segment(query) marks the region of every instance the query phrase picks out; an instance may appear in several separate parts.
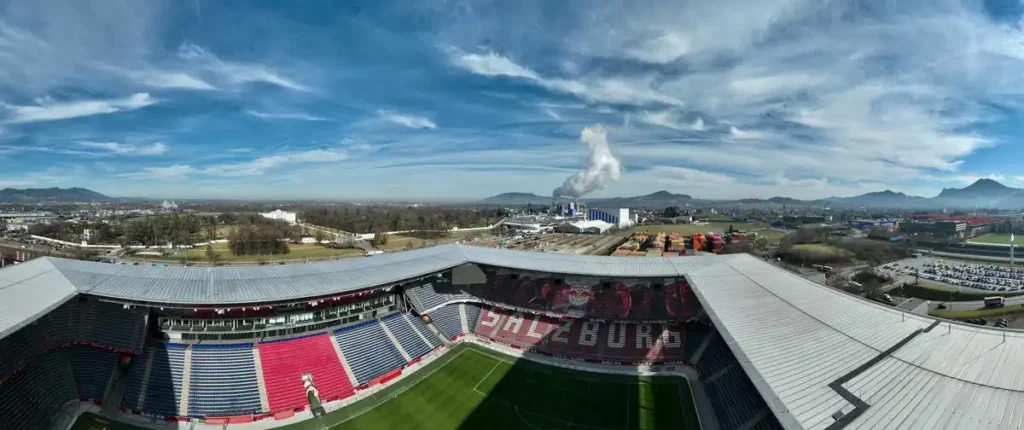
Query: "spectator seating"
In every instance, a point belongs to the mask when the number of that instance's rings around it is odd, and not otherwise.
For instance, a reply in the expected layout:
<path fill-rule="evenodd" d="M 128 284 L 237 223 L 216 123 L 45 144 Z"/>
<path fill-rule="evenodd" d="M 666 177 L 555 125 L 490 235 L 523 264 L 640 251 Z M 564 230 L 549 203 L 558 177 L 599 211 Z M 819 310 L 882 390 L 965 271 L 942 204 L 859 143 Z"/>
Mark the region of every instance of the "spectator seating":
<path fill-rule="evenodd" d="M 414 359 L 422 356 L 431 351 L 432 345 L 427 344 L 423 340 L 406 321 L 403 315 L 399 313 L 395 313 L 381 319 L 381 321 L 388 329 L 396 339 L 407 354 Z"/>
<path fill-rule="evenodd" d="M 193 346 L 191 364 L 191 375 L 189 387 L 189 416 L 228 416 L 260 413 L 262 409 L 260 399 L 256 372 L 251 344 L 198 344 Z"/>
<path fill-rule="evenodd" d="M 327 401 L 345 398 L 354 394 L 354 390 L 341 364 L 331 338 L 327 333 L 310 336 L 258 343 L 259 351 L 270 409 L 270 413 L 307 406 L 308 402 L 301 375 L 308 373 L 312 375 L 321 400 Z"/>
<path fill-rule="evenodd" d="M 471 331 L 474 331 L 480 316 L 481 310 L 480 305 L 469 303 L 464 304 L 465 310 L 466 315 L 467 325 Z"/>
<path fill-rule="evenodd" d="M 407 362 L 384 332 L 376 320 L 370 320 L 334 331 L 334 337 L 341 348 L 347 362 L 359 384 L 365 384 L 374 378 L 391 370 L 404 366 Z"/>
<path fill-rule="evenodd" d="M 701 374 L 702 378 L 707 378 L 727 367 L 732 363 L 736 362 L 735 358 L 722 337 L 716 333 L 709 342 L 705 350 L 696 365 Z"/>
<path fill-rule="evenodd" d="M 652 362 L 679 361 L 690 361 L 684 346 L 686 327 L 682 325 L 674 325 L 620 322 L 603 322 L 563 319 L 494 308 L 484 308 L 474 331 L 479 335 L 519 347 L 544 353 L 567 355 L 598 361 Z"/>
<path fill-rule="evenodd" d="M 84 343 L 104 347 L 140 351 L 145 333 L 145 314 L 140 311 L 123 309 L 120 305 L 94 301 L 81 302 L 77 299 L 72 299 L 28 325 L 0 340 L 0 382 L 9 377 L 46 351 L 77 343 Z"/>
<path fill-rule="evenodd" d="M 461 292 L 457 293 L 441 292 L 437 291 L 437 285 L 430 283 L 405 288 L 406 296 L 410 301 L 414 309 L 421 312 L 444 304 L 456 299 L 472 299 L 474 296 Z M 451 286 L 445 286 L 449 291 L 453 291 Z"/>
<path fill-rule="evenodd" d="M 458 305 L 453 304 L 442 307 L 430 313 L 429 315 L 435 325 L 446 337 L 450 339 L 462 333 L 461 320 Z"/>
<path fill-rule="evenodd" d="M 440 341 L 437 337 L 420 318 L 409 314 L 405 314 L 403 315 L 420 334 L 425 338 L 426 338 L 432 349 L 441 345 Z"/>
<path fill-rule="evenodd" d="M 32 430 L 48 428 L 53 417 L 57 416 L 67 402 L 80 397 L 75 388 L 75 380 L 64 351 L 55 351 L 44 354 L 4 384 L 0 394 L 0 427 L 6 430 Z"/>
<path fill-rule="evenodd" d="M 133 410 L 137 410 L 142 388 L 146 365 L 146 357 L 151 351 L 147 350 L 144 355 L 134 356 L 129 368 L 125 390 L 122 396 L 121 402 L 121 406 Z"/>
<path fill-rule="evenodd" d="M 119 354 L 86 346 L 72 346 L 62 351 L 69 359 L 73 373 L 74 380 L 80 397 L 99 401 L 103 401 L 113 373 L 117 366 L 119 359 Z"/>
<path fill-rule="evenodd" d="M 160 343 L 150 347 L 146 352 L 147 356 L 152 355 L 148 383 L 146 387 L 143 410 L 150 413 L 172 416 L 180 415 L 179 407 L 182 391 L 182 386 L 184 371 L 184 362 L 186 345 L 169 343 Z M 145 356 L 144 360 L 151 359 Z"/>
<path fill-rule="evenodd" d="M 712 382 L 705 384 L 705 388 L 709 398 L 713 402 L 715 414 L 721 428 L 726 429 L 736 429 L 740 428 L 759 413 L 768 408 L 749 379 L 740 367 L 733 367 Z"/>

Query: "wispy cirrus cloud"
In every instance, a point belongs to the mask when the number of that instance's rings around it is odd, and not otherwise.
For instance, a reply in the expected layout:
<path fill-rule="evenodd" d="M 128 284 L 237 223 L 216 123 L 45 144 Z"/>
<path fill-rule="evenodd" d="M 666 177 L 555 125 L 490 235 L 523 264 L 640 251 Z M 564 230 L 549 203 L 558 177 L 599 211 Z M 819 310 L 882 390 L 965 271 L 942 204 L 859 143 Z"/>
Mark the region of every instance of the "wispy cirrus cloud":
<path fill-rule="evenodd" d="M 409 128 L 420 129 L 436 129 L 438 124 L 426 117 L 422 116 L 400 113 L 388 110 L 378 110 L 377 115 L 383 120 Z"/>
<path fill-rule="evenodd" d="M 157 142 L 150 144 L 133 144 L 113 142 L 105 142 L 83 141 L 77 143 L 83 147 L 101 150 L 107 153 L 117 155 L 128 155 L 149 156 L 166 154 L 169 150 L 169 147 L 163 143 Z"/>
<path fill-rule="evenodd" d="M 259 83 L 267 84 L 297 91 L 306 92 L 312 91 L 311 87 L 266 66 L 259 64 L 223 60 L 208 50 L 196 44 L 185 42 L 178 49 L 178 57 L 185 61 L 188 65 L 196 69 L 198 73 L 210 74 L 216 80 L 232 85 Z"/>
<path fill-rule="evenodd" d="M 252 110 L 247 110 L 246 113 L 252 116 L 264 119 L 279 119 L 290 120 L 313 121 L 329 121 L 325 118 L 300 112 L 264 112 Z"/>
<path fill-rule="evenodd" d="M 110 114 L 123 111 L 129 111 L 143 108 L 158 103 L 157 99 L 151 97 L 149 93 L 137 93 L 127 97 L 115 99 L 100 99 L 65 101 L 58 101 L 47 97 L 36 99 L 36 105 L 23 105 L 23 106 L 7 104 L 1 105 L 9 112 L 4 122 L 15 124 L 22 123 L 61 120 L 88 116 Z"/>
<path fill-rule="evenodd" d="M 140 171 L 120 174 L 120 177 L 145 180 L 148 179 L 160 180 L 171 179 L 184 179 L 189 175 L 199 170 L 189 165 L 177 164 L 173 165 L 158 167 L 144 167 Z"/>

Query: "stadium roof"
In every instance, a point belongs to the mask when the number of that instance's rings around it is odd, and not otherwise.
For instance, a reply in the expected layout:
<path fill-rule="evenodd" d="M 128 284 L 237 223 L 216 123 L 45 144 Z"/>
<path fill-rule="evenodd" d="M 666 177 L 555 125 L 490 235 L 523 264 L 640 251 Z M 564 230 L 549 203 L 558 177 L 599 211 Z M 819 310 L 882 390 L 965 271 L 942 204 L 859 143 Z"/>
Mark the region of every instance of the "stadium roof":
<path fill-rule="evenodd" d="M 453 244 L 415 250 L 383 254 L 367 258 L 352 258 L 320 263 L 260 266 L 254 267 L 161 267 L 109 264 L 45 257 L 18 264 L 19 270 L 0 270 L 0 285 L 18 282 L 24 271 L 50 272 L 73 290 L 107 298 L 164 304 L 205 305 L 260 303 L 301 299 L 347 292 L 395 283 L 440 272 L 467 262 L 471 262 L 524 270 L 579 275 L 629 277 L 678 277 L 707 265 L 710 257 L 642 258 L 616 258 L 505 250 Z"/>
<path fill-rule="evenodd" d="M 356 290 L 431 274 L 467 262 L 524 270 L 603 277 L 687 277 L 718 330 L 780 422 L 787 428 L 925 428 L 1024 428 L 1024 337 L 1024 333 L 962 325 L 919 316 L 830 289 L 748 255 L 657 258 L 599 257 L 502 250 L 460 245 L 447 245 L 427 249 L 325 263 L 239 268 L 182 268 L 129 266 L 42 258 L 0 271 L 0 338 L 73 297 L 77 292 L 142 301 L 209 304 L 292 299 Z"/>
<path fill-rule="evenodd" d="M 3 338 L 35 320 L 75 296 L 79 291 L 56 271 L 50 262 L 42 258 L 31 264 L 22 264 L 13 266 L 0 271 L 0 338 Z"/>

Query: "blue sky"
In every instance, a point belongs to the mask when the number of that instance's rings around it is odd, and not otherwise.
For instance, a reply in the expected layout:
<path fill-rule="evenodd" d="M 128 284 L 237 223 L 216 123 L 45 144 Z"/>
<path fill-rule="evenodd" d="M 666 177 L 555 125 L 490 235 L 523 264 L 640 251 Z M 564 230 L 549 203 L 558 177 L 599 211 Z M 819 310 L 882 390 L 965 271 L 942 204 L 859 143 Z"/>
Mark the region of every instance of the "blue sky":
<path fill-rule="evenodd" d="M 588 196 L 640 195 L 663 189 L 705 198 L 846 196 L 887 189 L 928 196 L 987 177 L 1024 188 L 1021 116 L 1024 111 L 1024 34 L 1020 2 L 919 0 L 826 1 L 816 0 L 568 1 L 322 2 L 184 1 L 41 1 L 0 1 L 0 187 L 83 186 L 111 195 L 165 198 L 389 199 L 474 199 L 512 190 L 546 195 L 589 162 L 584 129 L 601 130 L 622 173 Z"/>

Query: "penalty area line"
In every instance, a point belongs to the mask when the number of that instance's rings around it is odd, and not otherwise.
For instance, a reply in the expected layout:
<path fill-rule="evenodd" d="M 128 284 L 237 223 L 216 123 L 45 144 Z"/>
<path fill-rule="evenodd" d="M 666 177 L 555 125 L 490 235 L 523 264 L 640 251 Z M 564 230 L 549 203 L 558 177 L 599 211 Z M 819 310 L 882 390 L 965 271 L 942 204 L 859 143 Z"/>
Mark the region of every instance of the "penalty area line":
<path fill-rule="evenodd" d="M 503 361 L 498 360 L 489 372 L 474 386 L 473 390 L 477 392 L 486 396 L 487 394 L 482 392 L 478 390 L 478 388 L 496 369 L 502 362 Z"/>

